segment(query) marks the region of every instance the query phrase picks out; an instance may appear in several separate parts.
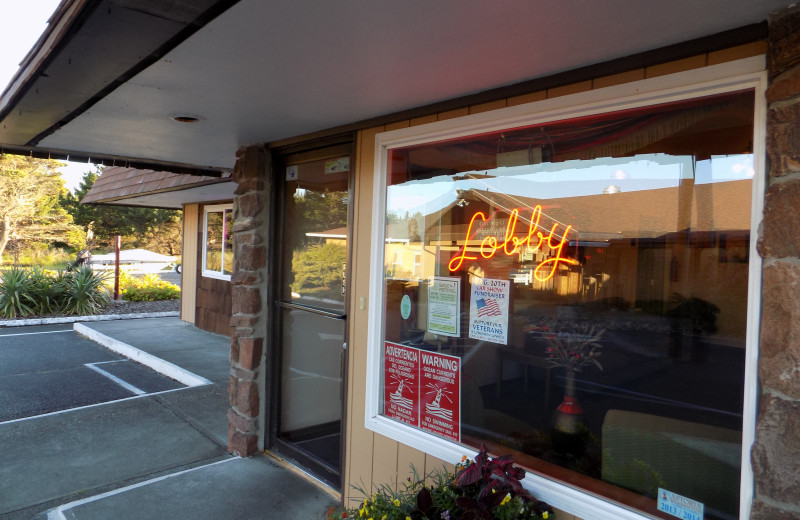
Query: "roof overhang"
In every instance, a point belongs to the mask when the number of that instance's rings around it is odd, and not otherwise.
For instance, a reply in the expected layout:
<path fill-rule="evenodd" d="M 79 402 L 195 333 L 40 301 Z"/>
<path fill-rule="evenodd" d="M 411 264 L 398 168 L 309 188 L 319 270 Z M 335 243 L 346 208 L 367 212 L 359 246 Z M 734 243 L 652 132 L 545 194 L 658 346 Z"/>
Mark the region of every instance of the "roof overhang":
<path fill-rule="evenodd" d="M 221 178 L 186 174 L 178 174 L 162 171 L 145 170 L 123 167 L 106 168 L 80 202 L 84 204 L 101 204 L 149 207 L 169 209 L 181 209 L 185 204 L 229 201 L 233 199 L 236 184 L 231 180 L 230 175 L 225 175 Z"/>
<path fill-rule="evenodd" d="M 266 0 L 63 0 L 46 31 L 0 99 L 0 147 L 5 151 L 199 174 L 233 168 L 236 152 L 242 145 L 282 141 L 313 133 L 351 130 L 367 122 L 384 121 L 389 113 L 402 118 L 431 106 L 450 107 L 576 81 L 575 71 L 591 71 L 598 76 L 707 52 L 765 37 L 767 15 L 790 4 L 788 0 L 680 0 L 651 3 L 644 10 L 638 0 L 551 2 L 465 2 L 461 0 L 385 2 L 357 0 L 330 3 Z M 176 116 L 195 118 L 193 123 L 175 121 Z"/>
<path fill-rule="evenodd" d="M 190 204 L 232 201 L 236 185 L 232 180 L 224 183 L 155 193 L 148 193 L 143 195 L 112 199 L 99 200 L 90 204 L 97 204 L 155 208 L 180 210 L 185 205 Z"/>

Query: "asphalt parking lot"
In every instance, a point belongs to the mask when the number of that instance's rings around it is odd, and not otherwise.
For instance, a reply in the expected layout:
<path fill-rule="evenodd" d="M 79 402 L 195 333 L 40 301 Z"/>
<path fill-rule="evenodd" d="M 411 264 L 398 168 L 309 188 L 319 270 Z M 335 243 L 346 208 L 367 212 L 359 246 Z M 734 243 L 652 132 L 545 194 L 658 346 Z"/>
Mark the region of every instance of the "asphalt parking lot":
<path fill-rule="evenodd" d="M 183 388 L 182 384 L 117 354 L 74 332 L 71 324 L 0 329 L 0 423 L 96 404 Z"/>

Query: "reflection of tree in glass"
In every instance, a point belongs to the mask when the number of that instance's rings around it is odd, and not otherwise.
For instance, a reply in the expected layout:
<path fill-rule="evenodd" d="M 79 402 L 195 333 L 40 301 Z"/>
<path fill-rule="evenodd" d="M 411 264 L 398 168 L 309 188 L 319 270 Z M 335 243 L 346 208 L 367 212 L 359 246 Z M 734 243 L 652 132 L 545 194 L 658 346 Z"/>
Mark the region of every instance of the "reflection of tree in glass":
<path fill-rule="evenodd" d="M 346 248 L 343 244 L 330 243 L 323 245 L 314 245 L 303 251 L 295 252 L 292 263 L 292 270 L 294 274 L 294 280 L 291 286 L 292 291 L 303 296 L 311 296 L 319 298 L 341 299 L 341 288 L 343 272 L 343 265 L 346 260 Z"/>
<path fill-rule="evenodd" d="M 224 256 L 224 264 L 223 266 L 222 254 L 219 249 L 215 250 L 208 249 L 206 256 L 206 269 L 208 270 L 220 272 L 224 274 L 232 274 L 233 270 L 233 251 L 226 250 Z"/>
<path fill-rule="evenodd" d="M 413 243 L 422 241 L 421 233 L 424 231 L 425 221 L 424 215 L 418 211 L 413 214 L 406 211 L 404 215 L 399 212 L 388 212 L 386 218 L 386 225 L 391 227 L 387 232 L 387 238 L 402 239 L 406 239 Z"/>
<path fill-rule="evenodd" d="M 403 223 L 407 222 L 412 219 L 417 220 L 419 224 L 422 224 L 423 217 L 422 213 L 418 211 L 413 214 L 411 214 L 407 211 L 403 214 L 397 211 L 389 211 L 386 216 L 387 224 Z"/>
<path fill-rule="evenodd" d="M 206 269 L 216 271 L 221 271 L 222 263 L 221 257 L 222 253 L 222 212 L 209 212 L 207 216 L 206 241 Z"/>
<path fill-rule="evenodd" d="M 349 194 L 344 191 L 315 191 L 299 189 L 294 193 L 294 216 L 295 220 L 294 228 L 301 232 L 293 234 L 293 249 L 297 249 L 311 242 L 311 238 L 306 236 L 306 233 L 320 232 L 347 226 Z"/>
<path fill-rule="evenodd" d="M 75 224 L 85 228 L 91 223 L 95 234 L 94 243 L 88 245 L 95 249 L 113 248 L 114 235 L 122 235 L 122 249 L 141 248 L 168 255 L 181 255 L 181 211 L 135 207 L 83 204 L 79 202 L 93 186 L 102 172 L 102 167 L 96 167 L 95 171 L 88 171 L 84 173 L 81 183 L 75 190 L 74 194 L 67 192 L 60 197 L 60 204 L 73 218 Z"/>

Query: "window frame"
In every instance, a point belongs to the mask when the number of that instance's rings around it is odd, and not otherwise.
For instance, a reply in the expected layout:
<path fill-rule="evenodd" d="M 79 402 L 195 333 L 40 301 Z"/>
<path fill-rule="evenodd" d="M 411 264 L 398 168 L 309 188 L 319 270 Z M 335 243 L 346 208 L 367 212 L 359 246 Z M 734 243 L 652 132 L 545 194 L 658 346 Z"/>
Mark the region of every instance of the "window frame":
<path fill-rule="evenodd" d="M 753 138 L 754 174 L 751 198 L 751 231 L 748 288 L 740 494 L 740 520 L 748 519 L 754 491 L 753 472 L 749 454 L 755 438 L 762 261 L 756 250 L 766 187 L 766 59 L 763 55 L 694 70 L 452 119 L 379 133 L 375 137 L 372 215 L 381 216 L 372 220 L 372 244 L 384 244 L 388 162 L 388 152 L 392 149 L 541 123 L 617 111 L 753 88 L 755 97 Z M 463 455 L 475 457 L 477 450 L 430 434 L 380 415 L 380 383 L 383 337 L 383 305 L 370 305 L 368 319 L 365 412 L 365 428 L 450 463 L 458 463 Z M 553 507 L 585 519 L 608 520 L 639 520 L 651 517 L 645 513 L 594 495 L 589 491 L 528 471 L 523 482 L 524 486 Z M 369 289 L 373 299 L 382 300 L 384 293 L 384 247 L 371 256 Z"/>
<path fill-rule="evenodd" d="M 221 204 L 207 205 L 203 207 L 202 249 L 202 256 L 201 275 L 204 277 L 217 279 L 221 280 L 230 281 L 231 275 L 225 274 L 221 271 L 209 270 L 206 265 L 207 257 L 207 249 L 208 217 L 209 213 L 215 213 L 222 212 L 224 221 L 225 211 L 233 211 L 233 203 Z M 221 266 L 224 266 L 225 241 L 223 239 L 222 244 L 222 249 L 223 261 Z"/>

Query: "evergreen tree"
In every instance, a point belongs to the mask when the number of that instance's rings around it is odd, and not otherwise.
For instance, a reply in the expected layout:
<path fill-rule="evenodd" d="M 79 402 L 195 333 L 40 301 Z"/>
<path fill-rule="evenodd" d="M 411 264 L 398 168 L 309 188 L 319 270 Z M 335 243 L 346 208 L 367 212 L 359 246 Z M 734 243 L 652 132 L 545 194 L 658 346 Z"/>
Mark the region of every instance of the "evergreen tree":
<path fill-rule="evenodd" d="M 72 216 L 76 224 L 85 227 L 92 226 L 95 242 L 92 246 L 100 248 L 112 248 L 115 235 L 120 235 L 125 248 L 143 248 L 164 254 L 179 255 L 181 244 L 181 211 L 138 207 L 131 207 L 112 205 L 103 205 L 81 204 L 80 201 L 92 187 L 102 173 L 102 167 L 98 167 L 93 171 L 86 172 L 74 194 L 68 193 L 61 199 L 61 204 Z"/>
<path fill-rule="evenodd" d="M 57 170 L 61 163 L 51 160 L 36 159 L 29 157 L 3 154 L 0 158 L 0 264 L 7 247 L 14 242 L 18 249 L 22 246 L 37 243 L 60 242 L 79 249 L 85 245 L 85 233 L 77 226 L 73 225 L 72 217 L 59 205 L 60 197 L 67 193 L 63 180 Z"/>

